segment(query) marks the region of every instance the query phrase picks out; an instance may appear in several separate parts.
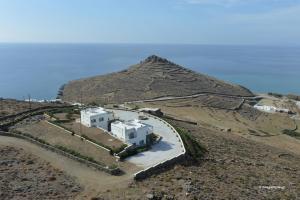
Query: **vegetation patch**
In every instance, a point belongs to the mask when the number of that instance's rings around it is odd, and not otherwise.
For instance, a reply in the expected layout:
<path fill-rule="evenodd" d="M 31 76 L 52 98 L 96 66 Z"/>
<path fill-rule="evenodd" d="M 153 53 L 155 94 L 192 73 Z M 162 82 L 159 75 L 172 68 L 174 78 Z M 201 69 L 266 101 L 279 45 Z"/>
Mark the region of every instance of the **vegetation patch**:
<path fill-rule="evenodd" d="M 185 147 L 186 149 L 187 155 L 191 157 L 194 161 L 198 161 L 202 158 L 203 158 L 206 152 L 207 152 L 206 148 L 205 148 L 198 143 L 194 137 L 190 135 L 188 131 L 182 128 L 176 127 L 175 128 L 177 132 L 178 132 L 182 139 Z"/>
<path fill-rule="evenodd" d="M 168 119 L 166 118 L 163 119 L 172 125 L 179 134 L 182 140 L 185 147 L 187 156 L 189 156 L 194 161 L 200 161 L 204 156 L 207 151 L 206 148 L 199 144 L 193 136 L 185 129 L 177 126 Z"/>
<path fill-rule="evenodd" d="M 62 125 L 63 122 L 64 124 L 64 121 L 62 120 L 57 120 L 49 122 L 52 123 L 66 130 L 71 132 L 73 136 L 75 134 L 76 133 L 72 130 Z"/>
<path fill-rule="evenodd" d="M 119 154 L 120 159 L 123 160 L 124 160 L 124 159 L 137 154 L 140 153 L 147 151 L 151 148 L 151 147 L 147 145 L 148 146 L 144 146 L 133 148 L 135 149 L 130 149 L 121 153 L 122 154 Z"/>
<path fill-rule="evenodd" d="M 77 107 L 66 107 L 64 108 L 58 108 L 48 111 L 47 114 L 52 117 L 54 117 L 54 114 L 61 113 L 65 113 L 70 116 L 73 114 L 80 114 L 79 108 L 78 110 Z"/>
<path fill-rule="evenodd" d="M 283 97 L 283 95 L 278 93 L 270 92 L 269 91 L 268 95 L 273 96 L 279 98 Z"/>
<path fill-rule="evenodd" d="M 299 132 L 295 132 L 297 131 L 295 130 L 284 129 L 282 132 L 282 133 L 290 136 L 295 138 L 300 139 L 300 133 Z"/>

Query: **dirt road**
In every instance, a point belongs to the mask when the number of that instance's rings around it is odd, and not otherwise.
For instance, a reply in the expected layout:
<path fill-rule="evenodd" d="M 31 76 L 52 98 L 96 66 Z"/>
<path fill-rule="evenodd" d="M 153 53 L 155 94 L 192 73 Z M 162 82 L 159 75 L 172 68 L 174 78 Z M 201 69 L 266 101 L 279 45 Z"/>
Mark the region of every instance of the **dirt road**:
<path fill-rule="evenodd" d="M 31 153 L 50 163 L 54 167 L 63 171 L 67 174 L 75 178 L 76 182 L 77 182 L 85 189 L 78 197 L 77 195 L 77 199 L 87 199 L 96 196 L 101 192 L 112 188 L 119 187 L 117 188 L 127 187 L 129 183 L 133 180 L 133 173 L 137 172 L 140 169 L 134 168 L 127 170 L 127 174 L 120 176 L 112 176 L 101 171 L 95 170 L 75 161 L 42 148 L 38 146 L 28 142 L 21 139 L 10 137 L 0 136 L 0 146 L 10 146 L 15 147 L 22 148 L 29 153 Z"/>

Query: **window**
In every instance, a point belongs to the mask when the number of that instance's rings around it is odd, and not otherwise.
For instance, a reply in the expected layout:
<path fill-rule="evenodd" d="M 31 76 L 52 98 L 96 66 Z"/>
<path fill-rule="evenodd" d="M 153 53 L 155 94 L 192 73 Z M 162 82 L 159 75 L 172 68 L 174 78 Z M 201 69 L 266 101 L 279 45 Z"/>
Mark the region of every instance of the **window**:
<path fill-rule="evenodd" d="M 104 119 L 105 118 L 101 117 L 99 118 L 99 122 L 104 121 Z"/>
<path fill-rule="evenodd" d="M 139 145 L 142 145 L 140 146 L 144 145 L 144 140 L 141 140 L 139 143 Z"/>
<path fill-rule="evenodd" d="M 131 139 L 135 138 L 134 132 L 130 132 L 132 133 L 129 133 L 129 139 Z"/>
<path fill-rule="evenodd" d="M 96 121 L 96 119 L 92 119 L 91 122 L 91 123 L 95 123 Z"/>

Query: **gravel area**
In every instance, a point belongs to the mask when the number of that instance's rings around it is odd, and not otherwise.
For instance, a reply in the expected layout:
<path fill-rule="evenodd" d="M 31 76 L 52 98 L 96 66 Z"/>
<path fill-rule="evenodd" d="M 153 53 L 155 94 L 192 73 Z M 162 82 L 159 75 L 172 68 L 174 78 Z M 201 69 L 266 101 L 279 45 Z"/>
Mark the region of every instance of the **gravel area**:
<path fill-rule="evenodd" d="M 67 175 L 60 170 L 55 168 L 48 163 L 29 153 L 28 153 L 21 148 L 17 148 L 9 146 L 4 146 L 0 145 L 0 199 L 4 200 L 19 199 L 74 199 L 82 190 L 79 184 L 77 184 L 73 178 Z"/>

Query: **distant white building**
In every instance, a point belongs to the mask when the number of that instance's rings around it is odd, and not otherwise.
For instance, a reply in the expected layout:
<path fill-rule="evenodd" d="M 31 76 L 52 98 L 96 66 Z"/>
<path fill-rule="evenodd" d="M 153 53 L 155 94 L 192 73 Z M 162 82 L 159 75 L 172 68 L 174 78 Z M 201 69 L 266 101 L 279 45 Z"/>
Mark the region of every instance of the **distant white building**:
<path fill-rule="evenodd" d="M 108 130 L 109 126 L 109 122 L 110 124 L 111 120 L 114 120 L 114 116 L 112 112 L 107 111 L 103 108 L 100 107 L 96 108 L 88 108 L 84 110 L 81 111 L 81 123 L 86 126 L 89 127 L 93 127 L 102 128 L 106 130 Z"/>
<path fill-rule="evenodd" d="M 273 106 L 261 105 L 257 105 L 259 104 L 255 105 L 254 104 L 254 108 L 255 108 L 262 111 L 269 112 L 276 112 L 277 108 Z"/>
<path fill-rule="evenodd" d="M 281 108 L 273 107 L 275 106 L 262 105 L 256 104 L 258 105 L 254 105 L 254 109 L 255 108 L 262 111 L 274 113 L 274 112 L 278 112 L 289 113 L 290 111 L 289 109 Z"/>
<path fill-rule="evenodd" d="M 148 143 L 148 135 L 152 134 L 153 132 L 153 128 L 151 125 L 145 124 L 141 122 L 138 120 L 133 120 L 125 122 L 117 121 L 111 123 L 111 131 L 113 135 L 121 140 L 126 143 L 132 144 L 138 146 L 142 146 Z"/>

